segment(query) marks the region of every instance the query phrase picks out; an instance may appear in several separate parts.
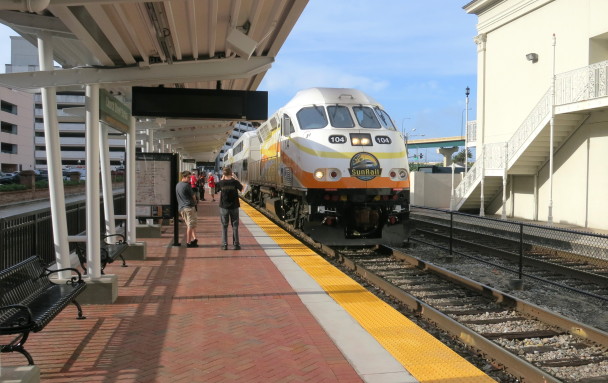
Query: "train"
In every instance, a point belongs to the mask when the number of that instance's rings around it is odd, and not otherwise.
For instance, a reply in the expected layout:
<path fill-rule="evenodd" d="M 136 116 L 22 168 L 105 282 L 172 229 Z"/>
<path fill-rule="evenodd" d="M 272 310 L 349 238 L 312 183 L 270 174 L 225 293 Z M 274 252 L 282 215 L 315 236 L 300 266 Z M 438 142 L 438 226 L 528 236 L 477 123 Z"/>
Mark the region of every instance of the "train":
<path fill-rule="evenodd" d="M 244 186 L 243 197 L 251 203 L 265 208 L 277 217 L 301 230 L 315 240 L 328 245 L 344 245 L 403 244 L 409 215 L 410 197 L 410 183 L 409 166 L 404 138 L 389 115 L 379 103 L 360 90 L 341 88 L 310 88 L 298 92 L 294 97 L 254 131 L 244 133 L 233 145 L 224 158 L 224 166 L 230 166 Z"/>

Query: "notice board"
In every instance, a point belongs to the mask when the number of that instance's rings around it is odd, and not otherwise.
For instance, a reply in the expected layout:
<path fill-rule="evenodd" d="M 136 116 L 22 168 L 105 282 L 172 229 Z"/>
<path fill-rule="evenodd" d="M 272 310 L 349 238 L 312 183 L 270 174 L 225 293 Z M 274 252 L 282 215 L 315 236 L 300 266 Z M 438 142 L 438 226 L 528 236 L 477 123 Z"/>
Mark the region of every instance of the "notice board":
<path fill-rule="evenodd" d="M 136 218 L 172 218 L 174 214 L 173 209 L 175 197 L 175 185 L 177 178 L 176 170 L 177 168 L 177 156 L 172 153 L 136 153 L 136 183 L 137 187 L 136 198 Z"/>

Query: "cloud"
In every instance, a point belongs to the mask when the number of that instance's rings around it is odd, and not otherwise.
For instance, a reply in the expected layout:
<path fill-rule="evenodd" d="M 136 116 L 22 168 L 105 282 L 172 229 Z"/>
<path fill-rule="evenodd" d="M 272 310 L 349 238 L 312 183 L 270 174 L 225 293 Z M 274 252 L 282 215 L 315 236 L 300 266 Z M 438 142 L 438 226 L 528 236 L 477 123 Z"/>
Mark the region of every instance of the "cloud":
<path fill-rule="evenodd" d="M 261 84 L 260 89 L 270 91 L 270 113 L 282 106 L 300 90 L 313 87 L 355 88 L 371 94 L 381 92 L 389 87 L 390 82 L 381 76 L 370 76 L 345 70 L 339 67 L 320 64 L 315 65 L 307 61 L 302 61 L 290 59 L 277 60 Z"/>

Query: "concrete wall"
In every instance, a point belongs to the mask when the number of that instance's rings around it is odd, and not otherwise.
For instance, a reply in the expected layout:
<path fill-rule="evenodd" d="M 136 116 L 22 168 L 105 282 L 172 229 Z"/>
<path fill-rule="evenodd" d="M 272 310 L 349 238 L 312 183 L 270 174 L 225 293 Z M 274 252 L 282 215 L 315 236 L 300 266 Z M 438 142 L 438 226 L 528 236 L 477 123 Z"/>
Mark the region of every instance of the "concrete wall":
<path fill-rule="evenodd" d="M 411 204 L 415 205 L 445 209 L 450 209 L 450 204 L 452 181 L 452 174 L 427 173 L 421 172 L 411 172 Z M 454 188 L 458 185 L 462 179 L 462 174 L 454 174 Z"/>

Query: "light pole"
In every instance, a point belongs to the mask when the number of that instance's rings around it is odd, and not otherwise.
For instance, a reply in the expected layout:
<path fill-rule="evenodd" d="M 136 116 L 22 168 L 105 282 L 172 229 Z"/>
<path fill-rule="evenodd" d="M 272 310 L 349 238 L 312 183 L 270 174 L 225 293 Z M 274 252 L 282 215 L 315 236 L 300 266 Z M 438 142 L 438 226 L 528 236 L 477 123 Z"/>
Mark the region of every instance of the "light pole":
<path fill-rule="evenodd" d="M 405 134 L 404 123 L 406 119 L 412 119 L 408 117 L 404 117 L 402 120 L 402 135 L 405 136 Z"/>
<path fill-rule="evenodd" d="M 470 88 L 467 86 L 465 90 L 466 101 L 465 102 L 465 154 L 464 152 L 465 174 L 466 174 L 468 170 L 468 123 L 469 117 L 468 119 L 469 102 Z"/>

